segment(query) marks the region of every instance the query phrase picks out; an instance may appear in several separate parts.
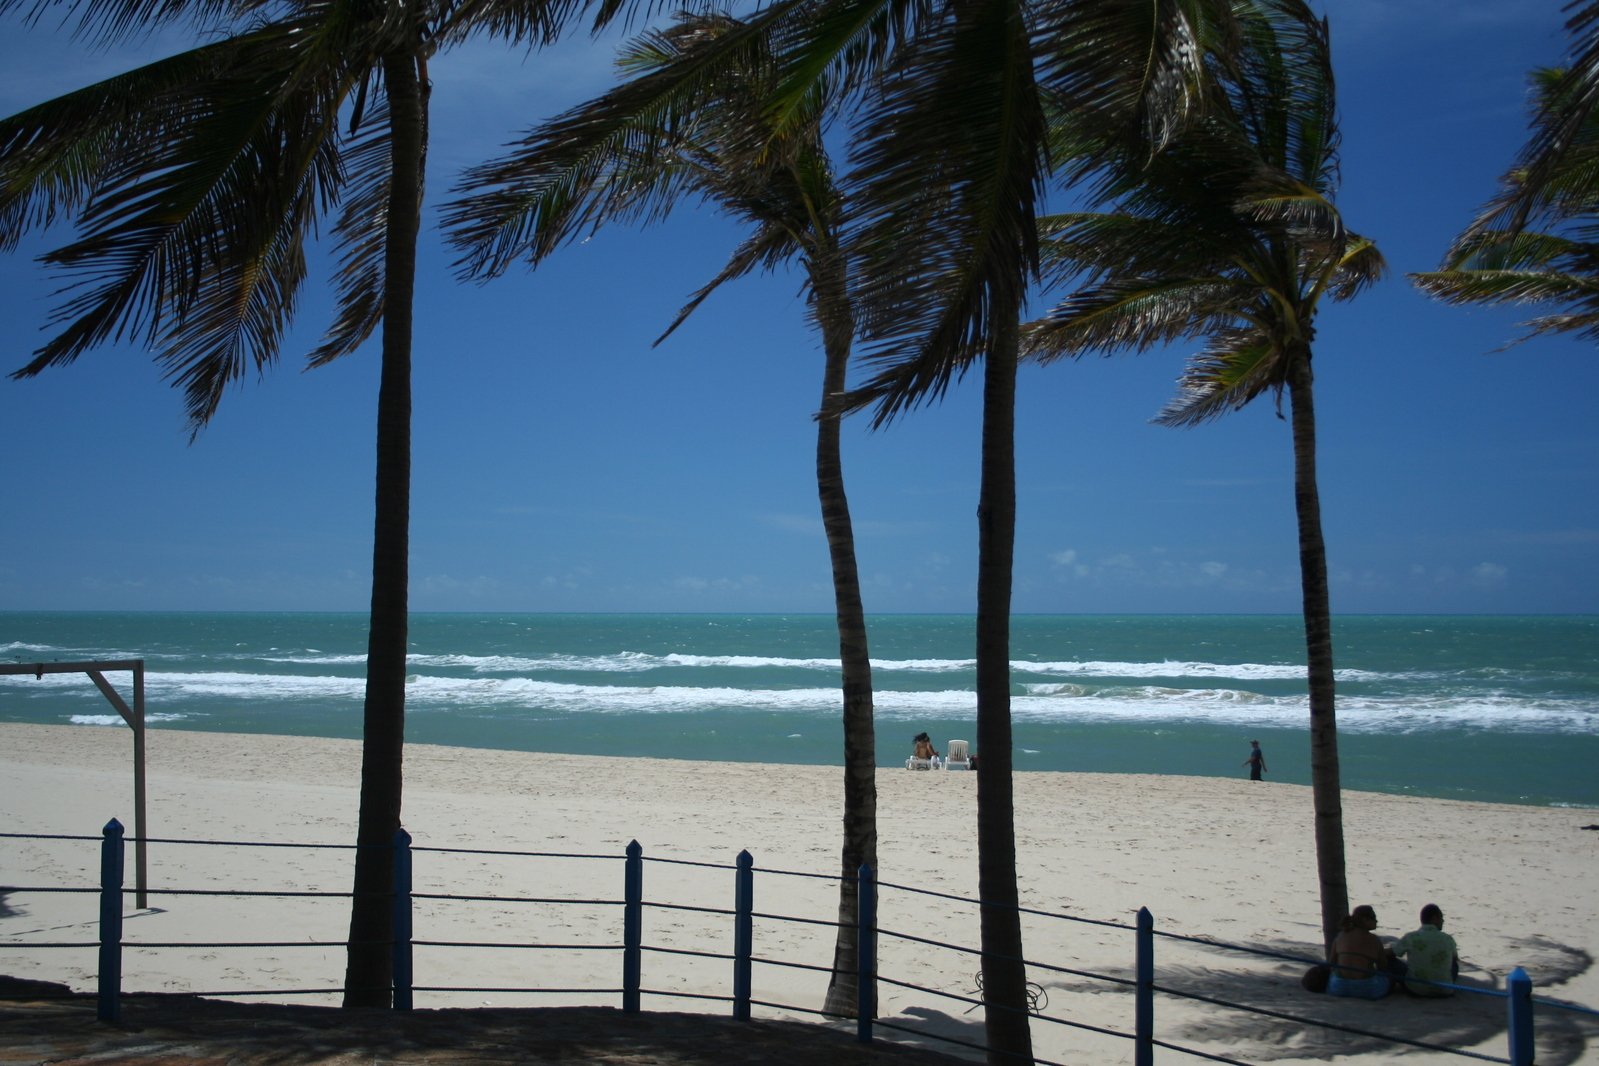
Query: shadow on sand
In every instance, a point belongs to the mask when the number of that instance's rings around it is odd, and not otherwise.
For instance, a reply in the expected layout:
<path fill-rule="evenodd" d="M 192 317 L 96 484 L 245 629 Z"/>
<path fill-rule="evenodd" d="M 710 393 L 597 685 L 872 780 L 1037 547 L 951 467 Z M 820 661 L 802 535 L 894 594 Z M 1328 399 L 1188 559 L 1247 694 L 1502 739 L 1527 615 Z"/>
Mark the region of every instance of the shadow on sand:
<path fill-rule="evenodd" d="M 1260 956 L 1216 947 L 1214 954 L 1258 964 L 1249 970 L 1238 966 L 1164 965 L 1156 973 L 1157 988 L 1238 1004 L 1273 1013 L 1269 1018 L 1251 1012 L 1206 1005 L 1203 1021 L 1190 1020 L 1170 1026 L 1161 1024 L 1162 1007 L 1173 999 L 1156 992 L 1156 1034 L 1159 1039 L 1252 1060 L 1324 1058 L 1335 1055 L 1397 1055 L 1405 1053 L 1407 1041 L 1450 1049 L 1471 1048 L 1497 1039 L 1508 1042 L 1508 1004 L 1503 995 L 1479 995 L 1461 991 L 1448 998 L 1428 999 L 1397 993 L 1377 1002 L 1337 998 L 1308 992 L 1299 985 L 1304 966 L 1275 962 L 1262 969 Z M 1570 1066 L 1582 1059 L 1589 1045 L 1599 1042 L 1599 1017 L 1545 1006 L 1535 1009 L 1536 1061 L 1542 1066 Z M 1554 993 L 1558 986 L 1591 969 L 1594 960 L 1587 952 L 1535 935 L 1512 944 L 1535 983 L 1534 998 L 1545 1002 L 1575 1006 Z M 1076 979 L 1044 983 L 1051 991 L 1113 993 L 1132 997 L 1131 988 Z M 1501 976 L 1474 970 L 1467 960 L 1459 981 L 1461 987 L 1503 993 Z M 1291 955 L 1309 955 L 1305 944 L 1264 942 L 1261 949 Z M 1109 975 L 1132 979 L 1131 970 Z M 1132 1004 L 1126 1013 L 1131 1025 Z"/>

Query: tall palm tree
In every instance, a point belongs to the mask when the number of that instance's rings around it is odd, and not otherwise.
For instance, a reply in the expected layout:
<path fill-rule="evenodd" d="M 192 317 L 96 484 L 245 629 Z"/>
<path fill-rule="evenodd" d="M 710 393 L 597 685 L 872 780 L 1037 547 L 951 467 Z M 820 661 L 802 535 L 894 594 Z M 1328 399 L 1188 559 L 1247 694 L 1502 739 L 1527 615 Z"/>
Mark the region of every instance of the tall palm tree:
<path fill-rule="evenodd" d="M 26 227 L 77 222 L 78 237 L 42 258 L 77 281 L 52 320 L 60 330 L 16 376 L 25 377 L 76 359 L 92 346 L 127 336 L 145 343 L 185 398 L 193 433 L 209 422 L 230 382 L 275 363 L 307 269 L 305 247 L 323 217 L 333 215 L 339 259 L 336 320 L 308 360 L 313 367 L 355 351 L 382 322 L 372 585 L 358 837 L 344 1003 L 353 1007 L 391 1003 L 390 906 L 393 884 L 389 847 L 400 824 L 407 628 L 412 306 L 427 132 L 428 63 L 436 50 L 480 33 L 541 44 L 554 38 L 581 0 L 492 0 L 386 5 L 360 0 L 176 0 L 156 6 L 136 0 L 84 0 L 70 5 L 86 31 L 117 39 L 165 19 L 193 17 L 232 32 L 216 41 L 26 110 L 0 123 L 0 239 L 11 248 Z M 27 0 L 0 0 L 0 15 L 27 7 Z M 37 0 L 34 18 L 58 3 Z"/>
<path fill-rule="evenodd" d="M 1097 0 L 1045 5 L 976 0 L 949 4 L 928 27 L 890 55 L 868 109 L 848 190 L 858 223 L 849 246 L 862 268 L 856 289 L 868 365 L 878 368 L 850 402 L 874 404 L 879 425 L 943 391 L 980 361 L 984 374 L 977 630 L 978 851 L 987 1032 L 991 1063 L 1030 1055 L 1013 822 L 1009 665 L 1009 610 L 1015 527 L 1014 418 L 1020 318 L 1029 287 L 1039 277 L 1038 207 L 1050 181 L 1134 187 L 1192 124 L 1225 98 L 1215 86 L 1238 83 L 1248 69 L 1283 62 L 1272 27 L 1312 17 L 1299 0 L 1152 3 Z M 1074 136 L 1058 137 L 1052 130 L 1060 116 L 1070 116 Z"/>
<path fill-rule="evenodd" d="M 1567 26 L 1572 42 L 1569 67 L 1537 70 L 1533 77 L 1537 102 L 1528 143 L 1502 182 L 1501 191 L 1452 245 L 1440 270 L 1410 275 L 1420 288 L 1448 302 L 1555 306 L 1563 309 L 1528 321 L 1529 335 L 1575 333 L 1587 340 L 1599 339 L 1599 126 L 1599 1 L 1576 5 Z"/>
<path fill-rule="evenodd" d="M 840 447 L 841 416 L 829 399 L 843 392 L 854 331 L 841 241 L 842 205 L 822 141 L 827 94 L 824 82 L 779 129 L 763 105 L 774 90 L 779 71 L 766 38 L 744 35 L 747 24 L 725 14 L 683 16 L 668 29 L 644 35 L 624 52 L 620 63 L 634 78 L 613 91 L 529 132 L 511 154 L 469 171 L 447 215 L 469 274 L 496 276 L 522 257 L 535 266 L 562 243 L 610 219 L 659 218 L 684 197 L 706 198 L 751 230 L 723 270 L 696 294 L 667 330 L 668 335 L 723 282 L 797 257 L 804 268 L 811 321 L 821 336 L 825 360 L 816 449 L 818 497 L 831 560 L 841 664 L 845 780 L 838 937 L 824 1011 L 849 1016 L 857 1012 L 857 870 L 877 866 L 875 746 L 871 665 Z M 720 54 L 714 69 L 690 92 L 674 86 L 671 72 L 737 33 L 742 46 Z"/>
<path fill-rule="evenodd" d="M 1285 11 L 1248 29 L 1256 38 L 1251 61 L 1214 85 L 1208 108 L 1135 176 L 1106 181 L 1098 191 L 1109 212 L 1066 214 L 1046 221 L 1046 255 L 1056 281 L 1079 280 L 1083 285 L 1026 330 L 1028 354 L 1043 360 L 1095 351 L 1145 350 L 1177 340 L 1204 339 L 1208 346 L 1187 365 L 1178 395 L 1157 417 L 1164 425 L 1191 426 L 1222 416 L 1265 394 L 1289 396 L 1307 660 L 1315 833 L 1324 939 L 1330 944 L 1347 909 L 1328 576 L 1317 479 L 1312 359 L 1315 316 L 1324 300 L 1347 300 L 1381 276 L 1384 262 L 1373 243 L 1347 229 L 1334 203 L 1338 142 L 1333 75 L 1326 24 L 1306 11 Z"/>

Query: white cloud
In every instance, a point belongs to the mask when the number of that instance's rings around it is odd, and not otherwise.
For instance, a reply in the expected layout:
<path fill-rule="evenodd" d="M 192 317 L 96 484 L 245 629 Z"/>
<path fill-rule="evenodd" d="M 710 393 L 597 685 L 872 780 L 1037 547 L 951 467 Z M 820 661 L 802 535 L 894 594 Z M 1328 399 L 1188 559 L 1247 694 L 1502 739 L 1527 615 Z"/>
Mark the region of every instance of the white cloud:
<path fill-rule="evenodd" d="M 700 594 L 747 591 L 758 589 L 762 583 L 756 576 L 708 578 L 699 576 L 685 575 L 672 580 L 669 585 L 673 590 Z"/>
<path fill-rule="evenodd" d="M 1074 549 L 1066 549 L 1049 554 L 1048 558 L 1052 566 L 1057 569 L 1066 571 L 1078 578 L 1087 577 L 1091 572 L 1091 568 L 1079 560 L 1078 552 Z"/>
<path fill-rule="evenodd" d="M 1473 567 L 1470 573 L 1470 581 L 1474 584 L 1482 587 L 1495 588 L 1501 587 L 1506 584 L 1509 572 L 1507 567 L 1499 564 L 1488 562 L 1482 562 Z"/>
<path fill-rule="evenodd" d="M 586 585 L 592 576 L 592 572 L 584 567 L 559 574 L 548 574 L 540 579 L 540 585 L 545 589 L 555 589 L 576 590 Z"/>

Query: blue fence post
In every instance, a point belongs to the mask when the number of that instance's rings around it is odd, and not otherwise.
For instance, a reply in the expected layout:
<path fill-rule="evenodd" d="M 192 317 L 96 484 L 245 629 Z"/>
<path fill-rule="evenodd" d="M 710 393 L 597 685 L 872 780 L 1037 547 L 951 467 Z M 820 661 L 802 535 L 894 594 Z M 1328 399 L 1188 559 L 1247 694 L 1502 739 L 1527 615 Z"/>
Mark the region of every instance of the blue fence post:
<path fill-rule="evenodd" d="M 402 827 L 396 831 L 393 844 L 394 886 L 392 921 L 392 950 L 393 1006 L 395 1010 L 410 1011 L 413 1007 L 413 957 L 412 868 L 411 835 Z"/>
<path fill-rule="evenodd" d="M 1154 1015 L 1154 956 L 1153 917 L 1147 907 L 1141 907 L 1137 914 L 1136 949 L 1135 1029 L 1134 1066 L 1153 1066 Z"/>
<path fill-rule="evenodd" d="M 1532 1066 L 1535 1054 L 1533 1020 L 1532 983 L 1524 968 L 1517 966 L 1507 978 L 1509 1055 L 1512 1066 Z"/>
<path fill-rule="evenodd" d="M 750 1001 L 752 992 L 751 967 L 753 948 L 753 858 L 747 850 L 742 850 L 736 859 L 735 891 L 733 999 L 733 1017 L 738 1020 L 749 1020 L 751 1016 Z"/>
<path fill-rule="evenodd" d="M 640 1012 L 642 937 L 643 876 L 642 846 L 635 839 L 626 847 L 624 890 L 623 1011 Z"/>
<path fill-rule="evenodd" d="M 858 869 L 857 958 L 858 964 L 857 1042 L 871 1043 L 873 1039 L 873 1024 L 876 1006 L 875 983 L 876 974 L 875 955 L 877 916 L 875 880 L 872 869 L 864 863 Z"/>
<path fill-rule="evenodd" d="M 122 934 L 122 889 L 124 881 L 124 826 L 113 817 L 103 828 L 101 855 L 99 971 L 98 978 L 98 1019 L 105 1021 L 117 1021 L 120 1017 L 121 948 Z"/>

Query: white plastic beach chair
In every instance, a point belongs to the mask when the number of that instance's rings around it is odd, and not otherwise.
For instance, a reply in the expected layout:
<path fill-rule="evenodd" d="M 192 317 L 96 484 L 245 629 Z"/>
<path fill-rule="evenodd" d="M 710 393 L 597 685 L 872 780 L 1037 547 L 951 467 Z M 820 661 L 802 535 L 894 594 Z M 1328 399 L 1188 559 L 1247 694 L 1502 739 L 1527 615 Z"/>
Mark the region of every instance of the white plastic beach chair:
<path fill-rule="evenodd" d="M 938 758 L 918 758 L 913 756 L 906 759 L 906 768 L 912 770 L 930 770 L 938 768 Z"/>
<path fill-rule="evenodd" d="M 971 770 L 968 752 L 968 745 L 965 740 L 952 740 L 948 742 L 944 763 L 944 770 Z"/>

